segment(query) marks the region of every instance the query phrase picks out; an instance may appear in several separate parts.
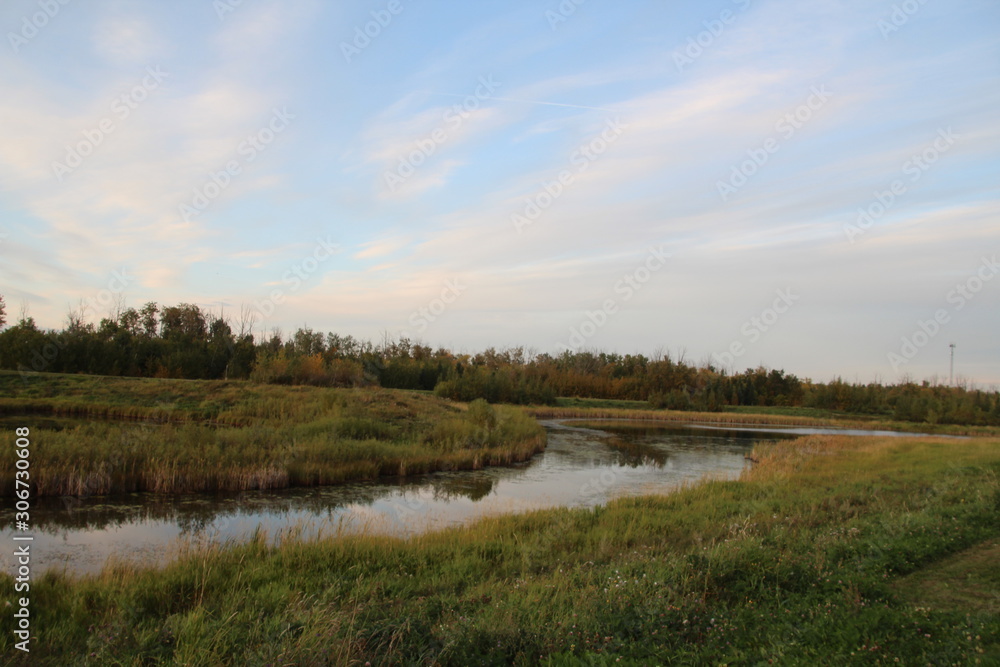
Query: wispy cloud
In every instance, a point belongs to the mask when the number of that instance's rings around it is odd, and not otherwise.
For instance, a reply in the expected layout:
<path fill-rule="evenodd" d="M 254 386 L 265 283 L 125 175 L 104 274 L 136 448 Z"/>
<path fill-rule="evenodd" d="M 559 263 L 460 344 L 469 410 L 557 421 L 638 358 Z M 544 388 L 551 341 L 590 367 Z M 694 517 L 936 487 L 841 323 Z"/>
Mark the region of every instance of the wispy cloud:
<path fill-rule="evenodd" d="M 317 2 L 244 1 L 220 19 L 209 3 L 179 0 L 168 8 L 98 0 L 85 6 L 71 3 L 19 52 L 0 51 L 0 210 L 3 214 L 0 270 L 9 304 L 28 298 L 41 322 L 59 325 L 66 307 L 99 287 L 110 269 L 127 265 L 137 278 L 128 299 L 235 303 L 262 297 L 320 236 L 350 249 L 318 272 L 275 313 L 275 323 L 288 328 L 303 324 L 368 337 L 398 326 L 456 275 L 470 286 L 440 325 L 424 333 L 430 341 L 473 348 L 510 341 L 550 351 L 654 242 L 672 248 L 671 264 L 590 343 L 626 351 L 682 346 L 697 360 L 726 345 L 780 287 L 802 291 L 794 312 L 741 358 L 819 377 L 841 372 L 870 376 L 884 366 L 884 351 L 998 235 L 996 160 L 1000 137 L 994 111 L 1000 99 L 998 9 L 989 4 L 925 5 L 897 32 L 884 38 L 876 23 L 890 8 L 863 2 L 751 3 L 680 72 L 672 54 L 722 11 L 695 2 L 630 8 L 586 4 L 554 32 L 537 3 L 408 6 L 349 64 L 339 46 L 371 18 L 368 9 Z M 962 136 L 852 245 L 842 229 L 898 177 L 912 155 L 922 155 L 940 127 Z M 979 300 L 948 333 L 988 352 L 989 299 Z M 296 117 L 250 161 L 238 148 L 264 130 L 276 107 Z M 200 211 L 184 219 L 178 208 L 202 194 L 215 177 L 227 181 Z M 37 4 L 28 1 L 0 6 L 0 23 L 16 27 Z M 510 220 L 530 202 L 544 210 L 519 234 Z M 983 378 L 1000 381 L 1000 364 L 986 352 L 975 360 Z M 746 181 L 724 199 L 717 185 L 743 170 Z M 53 169 L 78 148 L 89 153 L 67 174 Z M 821 106 L 801 111 L 816 85 L 832 93 Z M 133 93 L 157 66 L 167 75 L 156 87 Z M 612 143 L 597 141 L 609 121 L 625 126 Z M 780 120 L 799 113 L 792 134 L 778 130 Z M 600 149 L 596 159 L 578 159 L 590 144 Z M 235 159 L 239 174 L 218 177 Z"/>

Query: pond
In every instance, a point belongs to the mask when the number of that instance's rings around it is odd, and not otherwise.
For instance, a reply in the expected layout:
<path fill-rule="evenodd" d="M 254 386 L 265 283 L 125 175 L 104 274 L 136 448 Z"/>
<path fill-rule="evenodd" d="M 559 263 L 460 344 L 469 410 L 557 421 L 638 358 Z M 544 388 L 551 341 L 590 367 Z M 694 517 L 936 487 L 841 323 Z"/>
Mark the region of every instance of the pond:
<path fill-rule="evenodd" d="M 719 427 L 704 425 L 655 425 L 645 422 L 601 421 L 600 429 L 583 427 L 570 422 L 544 421 L 548 437 L 547 449 L 522 465 L 473 471 L 445 472 L 407 478 L 299 489 L 219 495 L 160 496 L 152 494 L 81 498 L 37 498 L 32 500 L 32 569 L 35 574 L 52 567 L 75 573 L 98 572 L 110 557 L 158 565 L 175 556 L 183 545 L 245 540 L 261 529 L 271 538 L 293 530 L 305 537 L 363 532 L 405 535 L 461 524 L 484 516 L 554 507 L 590 507 L 621 496 L 668 492 L 707 476 L 735 479 L 749 462 L 745 457 L 757 441 L 797 437 L 805 432 L 827 432 L 821 429 Z M 14 503 L 6 503 L 0 515 L 4 528 L 2 539 L 11 545 Z M 0 564 L 6 572 L 14 571 L 13 549 L 3 549 Z"/>

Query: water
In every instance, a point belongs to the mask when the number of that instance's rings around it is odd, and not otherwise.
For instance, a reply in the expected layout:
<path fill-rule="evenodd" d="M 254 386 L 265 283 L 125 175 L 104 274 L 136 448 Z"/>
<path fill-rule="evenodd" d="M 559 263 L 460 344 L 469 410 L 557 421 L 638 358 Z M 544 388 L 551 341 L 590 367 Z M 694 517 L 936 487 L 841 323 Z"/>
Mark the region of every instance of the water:
<path fill-rule="evenodd" d="M 555 422 L 544 422 L 549 436 L 546 450 L 524 464 L 507 468 L 438 473 L 400 480 L 384 480 L 327 487 L 220 495 L 159 496 L 143 493 L 109 498 L 41 498 L 32 500 L 32 572 L 58 567 L 74 573 L 97 573 L 110 557 L 158 565 L 174 557 L 182 544 L 245 540 L 259 529 L 272 538 L 293 528 L 305 537 L 363 531 L 395 535 L 407 535 L 459 524 L 484 516 L 560 506 L 590 507 L 620 496 L 669 492 L 682 484 L 706 477 L 736 478 L 748 463 L 745 457 L 757 440 L 796 437 L 797 429 L 739 429 L 697 426 L 656 426 L 609 421 L 599 430 Z M 4 544 L 12 545 L 13 502 L 0 511 Z M 0 551 L 0 566 L 8 573 L 14 571 L 13 547 Z"/>

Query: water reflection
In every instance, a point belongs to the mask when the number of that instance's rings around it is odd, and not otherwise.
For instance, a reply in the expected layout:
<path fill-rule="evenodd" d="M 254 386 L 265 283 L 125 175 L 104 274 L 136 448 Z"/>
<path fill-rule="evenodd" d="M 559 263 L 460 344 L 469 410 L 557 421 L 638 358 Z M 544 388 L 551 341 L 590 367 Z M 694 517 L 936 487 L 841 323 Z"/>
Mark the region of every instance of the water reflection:
<path fill-rule="evenodd" d="M 0 415 L 0 429 L 11 430 L 28 425 L 32 430 L 59 431 L 70 428 L 83 422 L 77 419 L 21 414 L 23 415 Z"/>
<path fill-rule="evenodd" d="M 76 497 L 38 498 L 32 501 L 32 525 L 38 532 L 59 534 L 67 530 L 97 530 L 112 529 L 129 524 L 167 520 L 175 522 L 183 535 L 200 532 L 222 519 L 243 514 L 285 514 L 299 511 L 317 515 L 328 514 L 348 505 L 370 505 L 381 497 L 394 493 L 406 494 L 408 490 L 428 490 L 432 499 L 446 502 L 463 496 L 475 502 L 489 495 L 497 481 L 495 476 L 477 475 L 473 472 L 463 476 L 428 475 L 416 478 L 365 483 L 352 483 L 335 486 L 271 491 L 251 491 L 228 494 L 164 496 L 146 493 L 136 493 L 111 497 L 80 498 Z M 13 509 L 5 508 L 0 514 L 0 519 L 8 523 L 13 520 Z"/>
<path fill-rule="evenodd" d="M 557 506 L 592 506 L 622 495 L 666 492 L 707 475 L 734 478 L 746 465 L 744 458 L 756 439 L 772 439 L 783 434 L 639 425 L 617 422 L 602 423 L 599 429 L 547 421 L 548 443 L 545 451 L 520 466 L 473 471 L 446 472 L 400 480 L 384 480 L 327 487 L 220 495 L 161 496 L 139 494 L 110 498 L 41 498 L 32 502 L 33 571 L 59 566 L 75 572 L 97 572 L 109 558 L 125 558 L 159 565 L 171 557 L 178 541 L 211 542 L 246 539 L 260 529 L 272 537 L 294 527 L 304 536 L 361 531 L 405 535 L 463 523 L 483 516 Z M 12 526 L 14 508 L 6 507 L 0 514 L 4 527 Z M 0 553 L 0 566 L 11 572 L 14 565 L 10 553 Z M 4 532 L 9 545 L 12 532 Z"/>

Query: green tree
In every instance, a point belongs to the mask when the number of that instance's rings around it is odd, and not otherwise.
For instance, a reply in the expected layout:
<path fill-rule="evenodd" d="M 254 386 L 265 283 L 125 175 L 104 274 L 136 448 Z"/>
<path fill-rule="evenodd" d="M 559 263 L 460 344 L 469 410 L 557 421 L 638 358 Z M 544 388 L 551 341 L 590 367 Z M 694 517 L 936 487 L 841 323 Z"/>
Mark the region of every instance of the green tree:
<path fill-rule="evenodd" d="M 159 307 L 155 302 L 147 302 L 139 313 L 140 317 L 140 322 L 143 334 L 148 338 L 157 336 Z"/>
<path fill-rule="evenodd" d="M 140 335 L 141 330 L 140 324 L 141 320 L 141 314 L 133 308 L 128 308 L 121 313 L 118 322 L 119 329 L 125 331 L 134 336 Z"/>
<path fill-rule="evenodd" d="M 164 307 L 160 316 L 160 334 L 164 339 L 177 341 L 184 343 L 203 342 L 207 340 L 208 334 L 207 322 L 204 314 L 198 306 L 193 304 L 182 303 L 177 306 Z"/>

